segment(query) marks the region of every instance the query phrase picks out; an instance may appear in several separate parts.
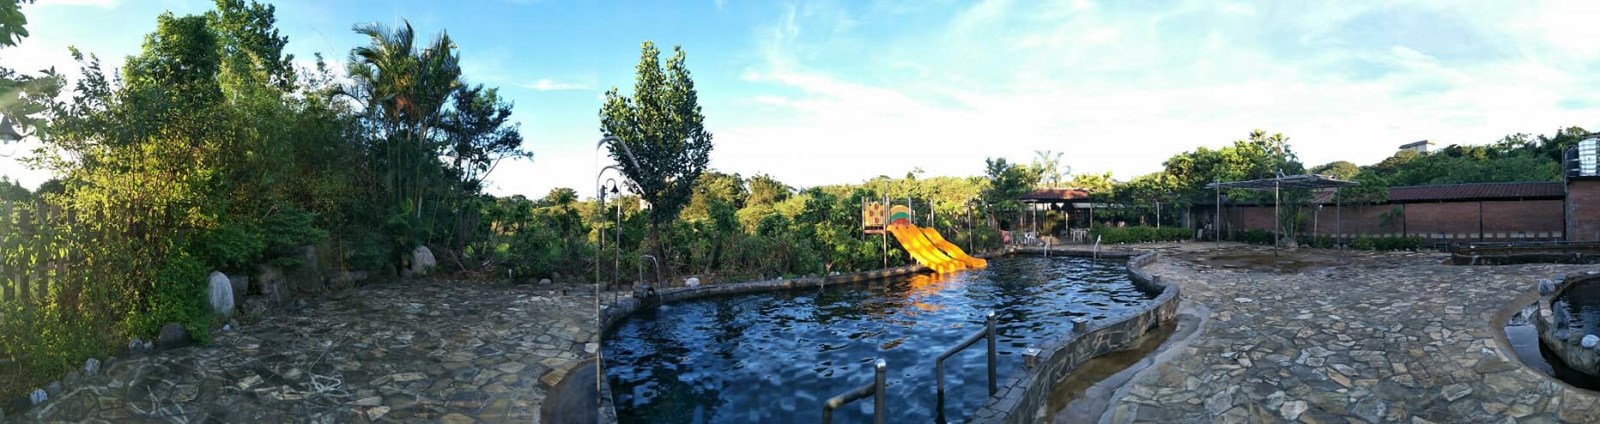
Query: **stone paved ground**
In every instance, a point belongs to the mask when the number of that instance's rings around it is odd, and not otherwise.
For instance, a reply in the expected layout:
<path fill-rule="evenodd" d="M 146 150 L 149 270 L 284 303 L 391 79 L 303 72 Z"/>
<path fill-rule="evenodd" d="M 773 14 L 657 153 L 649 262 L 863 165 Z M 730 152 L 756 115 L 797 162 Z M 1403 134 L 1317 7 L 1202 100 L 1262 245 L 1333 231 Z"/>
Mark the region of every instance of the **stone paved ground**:
<path fill-rule="evenodd" d="M 97 375 L 72 384 L 18 420 L 53 422 L 410 422 L 535 422 L 545 393 L 585 351 L 593 333 L 593 296 L 551 296 L 547 287 L 448 281 L 416 281 L 365 286 L 343 296 L 313 301 L 300 310 L 278 312 L 216 337 L 213 345 L 146 354 L 111 362 Z"/>
<path fill-rule="evenodd" d="M 1600 398 L 1556 383 L 1517 363 L 1513 352 L 1500 350 L 1488 324 L 1492 314 L 1551 275 L 1597 269 L 1593 266 L 1537 265 L 1470 267 L 1443 265 L 1443 254 L 1301 251 L 1288 256 L 1301 262 L 1276 271 L 1258 266 L 1272 256 L 1269 248 L 1235 246 L 1210 251 L 1211 244 L 1168 247 L 1150 271 L 1182 286 L 1184 302 L 1200 302 L 1210 309 L 1210 319 L 1183 354 L 1142 372 L 1120 391 L 1107 416 L 1112 422 L 1399 422 L 1403 423 L 1518 422 L 1600 422 Z M 1219 254 L 1243 260 L 1214 261 Z"/>

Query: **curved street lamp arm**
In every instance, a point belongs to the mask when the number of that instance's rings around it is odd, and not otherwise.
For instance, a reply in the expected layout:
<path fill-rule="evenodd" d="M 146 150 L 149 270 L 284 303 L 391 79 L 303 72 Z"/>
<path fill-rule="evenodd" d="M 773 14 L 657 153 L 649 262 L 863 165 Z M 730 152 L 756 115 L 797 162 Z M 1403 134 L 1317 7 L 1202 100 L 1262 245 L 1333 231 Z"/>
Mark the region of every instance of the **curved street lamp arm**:
<path fill-rule="evenodd" d="M 611 135 L 606 135 L 597 143 L 597 149 L 604 146 L 608 142 L 614 142 L 619 146 L 620 146 L 624 154 L 629 160 L 632 165 L 637 169 L 642 169 L 639 164 L 636 158 L 626 144 L 621 139 Z"/>

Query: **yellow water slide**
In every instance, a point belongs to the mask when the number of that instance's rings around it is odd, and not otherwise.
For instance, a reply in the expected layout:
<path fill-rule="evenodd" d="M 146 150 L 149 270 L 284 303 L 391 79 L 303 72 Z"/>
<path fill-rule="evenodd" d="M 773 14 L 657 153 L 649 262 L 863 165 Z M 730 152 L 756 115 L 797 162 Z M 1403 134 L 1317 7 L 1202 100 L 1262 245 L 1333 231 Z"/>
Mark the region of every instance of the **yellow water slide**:
<path fill-rule="evenodd" d="M 939 273 L 949 273 L 966 267 L 965 263 L 947 256 L 931 243 L 916 226 L 904 225 L 890 225 L 887 229 L 910 255 L 919 263 Z"/>
<path fill-rule="evenodd" d="M 921 228 L 921 231 L 927 239 L 929 239 L 934 246 L 940 249 L 948 256 L 954 259 L 963 262 L 969 268 L 983 268 L 987 266 L 987 260 L 970 256 L 957 246 L 943 238 L 934 228 L 928 228 Z"/>

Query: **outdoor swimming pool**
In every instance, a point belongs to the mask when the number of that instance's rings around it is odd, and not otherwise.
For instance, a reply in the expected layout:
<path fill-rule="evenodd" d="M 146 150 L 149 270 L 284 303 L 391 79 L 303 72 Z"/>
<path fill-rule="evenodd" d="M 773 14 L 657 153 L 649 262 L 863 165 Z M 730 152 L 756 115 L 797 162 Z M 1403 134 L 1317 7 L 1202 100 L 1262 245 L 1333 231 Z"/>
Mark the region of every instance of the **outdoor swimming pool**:
<path fill-rule="evenodd" d="M 1124 315 L 1155 296 L 1134 287 L 1121 260 L 1092 260 L 1084 258 L 1005 257 L 991 261 L 988 268 L 942 276 L 924 274 L 867 284 L 692 300 L 644 310 L 624 320 L 605 340 L 604 353 L 619 420 L 626 422 L 817 422 L 826 399 L 872 381 L 872 362 L 880 358 L 888 361 L 888 410 L 894 422 L 928 422 L 937 417 L 933 359 L 983 326 L 985 312 L 996 311 L 999 340 L 998 374 L 1003 380 L 1021 365 L 1020 351 L 1049 336 L 1068 332 L 1077 316 L 1097 320 Z M 946 360 L 945 418 L 959 422 L 983 405 L 988 393 L 982 342 Z M 870 422 L 871 399 L 846 405 L 834 414 L 837 422 Z"/>

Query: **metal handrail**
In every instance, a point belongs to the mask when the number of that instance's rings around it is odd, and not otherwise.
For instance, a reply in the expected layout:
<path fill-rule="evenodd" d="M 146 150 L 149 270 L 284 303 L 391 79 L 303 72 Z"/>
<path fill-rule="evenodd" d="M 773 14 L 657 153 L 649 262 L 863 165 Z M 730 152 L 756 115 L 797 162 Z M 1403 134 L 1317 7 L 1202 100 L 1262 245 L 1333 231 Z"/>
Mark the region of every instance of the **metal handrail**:
<path fill-rule="evenodd" d="M 874 406 L 873 415 L 875 424 L 885 424 L 887 416 L 886 401 L 886 360 L 880 359 L 875 361 L 874 372 L 874 382 L 831 398 L 825 401 L 822 419 L 822 423 L 827 424 L 832 423 L 832 414 L 834 410 L 854 401 L 863 399 L 869 396 L 874 397 Z"/>
<path fill-rule="evenodd" d="M 656 282 L 660 282 L 661 276 L 659 261 L 651 255 L 641 255 L 638 264 L 639 281 L 646 281 L 644 278 L 644 260 L 649 259 L 654 266 L 656 273 Z"/>
<path fill-rule="evenodd" d="M 997 379 L 997 336 L 994 311 L 989 311 L 986 315 L 985 329 L 973 334 L 957 345 L 939 355 L 936 359 L 936 377 L 938 420 L 942 422 L 944 414 L 943 410 L 945 389 L 944 378 L 944 361 L 955 354 L 975 344 L 981 339 L 987 339 L 987 373 L 989 394 L 993 395 L 998 392 Z"/>

